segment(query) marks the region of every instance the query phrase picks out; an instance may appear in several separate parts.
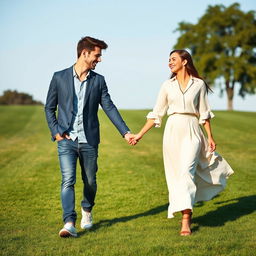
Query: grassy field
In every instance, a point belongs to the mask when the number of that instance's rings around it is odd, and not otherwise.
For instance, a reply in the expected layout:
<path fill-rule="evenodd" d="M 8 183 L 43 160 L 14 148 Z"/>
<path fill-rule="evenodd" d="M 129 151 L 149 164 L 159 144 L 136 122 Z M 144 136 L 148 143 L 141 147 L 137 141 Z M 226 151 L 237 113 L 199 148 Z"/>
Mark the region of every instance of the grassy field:
<path fill-rule="evenodd" d="M 256 113 L 214 111 L 216 116 L 212 122 L 213 130 L 218 146 L 218 150 L 229 162 L 235 171 L 234 175 L 229 179 L 227 189 L 211 201 L 195 205 L 193 218 L 193 236 L 187 237 L 179 237 L 180 215 L 173 219 L 167 219 L 168 196 L 162 161 L 162 138 L 163 128 L 151 130 L 136 147 L 129 146 L 120 136 L 103 112 L 100 112 L 101 126 L 101 142 L 99 152 L 98 190 L 94 212 L 94 228 L 90 231 L 79 231 L 79 238 L 60 239 L 57 232 L 62 227 L 60 197 L 60 173 L 57 159 L 56 144 L 51 142 L 49 132 L 45 121 L 43 107 L 27 106 L 29 107 L 10 106 L 12 107 L 0 107 L 0 137 L 1 203 L 0 208 L 1 246 L 0 255 L 16 256 L 23 255 L 34 256 L 87 255 L 135 255 L 208 255 L 220 256 L 225 255 L 249 256 L 256 255 L 256 216 L 255 212 L 256 208 Z M 128 111 L 120 111 L 132 131 L 136 132 L 144 123 L 147 111 Z M 82 186 L 78 168 L 76 191 L 76 208 L 78 212 L 78 224 L 81 218 L 80 207 Z"/>

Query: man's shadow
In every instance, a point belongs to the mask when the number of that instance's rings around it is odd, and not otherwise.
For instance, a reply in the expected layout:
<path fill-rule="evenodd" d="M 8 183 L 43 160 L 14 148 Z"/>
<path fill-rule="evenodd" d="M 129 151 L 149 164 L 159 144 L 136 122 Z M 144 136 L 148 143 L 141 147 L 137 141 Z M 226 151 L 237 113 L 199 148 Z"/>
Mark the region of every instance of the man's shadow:
<path fill-rule="evenodd" d="M 212 227 L 223 226 L 226 222 L 233 221 L 243 216 L 248 215 L 252 213 L 256 210 L 256 195 L 252 195 L 250 196 L 246 196 L 229 200 L 217 202 L 214 204 L 220 205 L 216 210 L 209 212 L 206 214 L 202 216 L 196 217 L 192 219 L 192 223 L 197 224 L 196 226 L 192 228 L 192 231 L 200 230 L 199 229 L 200 226 L 205 226 Z M 203 202 L 202 204 L 197 206 L 199 207 L 203 205 Z"/>
<path fill-rule="evenodd" d="M 134 215 L 121 217 L 112 219 L 108 219 L 102 220 L 94 224 L 90 232 L 98 230 L 99 228 L 111 226 L 117 223 L 127 222 L 141 217 L 144 217 L 158 214 L 164 211 L 167 211 L 168 205 L 169 204 L 165 204 L 151 209 L 145 212 L 136 214 Z M 79 236 L 85 235 L 86 231 L 81 231 L 83 232 L 79 232 Z"/>
<path fill-rule="evenodd" d="M 193 218 L 192 221 L 193 224 L 198 224 L 192 228 L 192 232 L 198 231 L 200 226 L 207 226 L 212 227 L 223 226 L 226 222 L 230 221 L 234 221 L 239 218 L 243 216 L 248 215 L 252 213 L 256 210 L 256 195 L 250 195 L 252 196 L 247 196 L 228 200 L 224 201 L 217 202 L 214 204 L 220 205 L 216 210 L 209 212 L 205 215 Z M 164 211 L 167 211 L 168 205 L 169 204 L 166 204 L 153 208 L 145 212 L 129 216 L 126 216 L 112 219 L 108 219 L 102 220 L 94 224 L 93 228 L 91 230 L 92 232 L 97 230 L 102 227 L 106 227 L 111 226 L 117 223 L 127 222 L 141 217 L 144 217 L 158 214 Z M 205 204 L 203 203 L 199 203 L 194 207 L 197 208 L 201 207 Z M 79 232 L 79 236 L 85 235 L 86 231 L 81 231 L 83 232 Z"/>

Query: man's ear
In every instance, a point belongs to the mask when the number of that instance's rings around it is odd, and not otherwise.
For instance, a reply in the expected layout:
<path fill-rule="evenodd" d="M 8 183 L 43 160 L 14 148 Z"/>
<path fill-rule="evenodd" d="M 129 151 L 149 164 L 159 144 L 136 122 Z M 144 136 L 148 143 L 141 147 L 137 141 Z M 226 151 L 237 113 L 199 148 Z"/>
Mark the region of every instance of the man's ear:
<path fill-rule="evenodd" d="M 88 57 L 89 53 L 89 51 L 85 49 L 81 51 L 83 52 L 81 53 L 86 59 Z"/>

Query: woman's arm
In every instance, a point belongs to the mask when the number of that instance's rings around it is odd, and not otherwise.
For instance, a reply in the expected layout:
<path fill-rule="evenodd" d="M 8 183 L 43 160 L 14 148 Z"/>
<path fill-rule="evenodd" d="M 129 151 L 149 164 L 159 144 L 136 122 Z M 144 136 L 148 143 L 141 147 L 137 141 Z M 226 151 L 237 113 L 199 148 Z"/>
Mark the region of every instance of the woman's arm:
<path fill-rule="evenodd" d="M 209 146 L 210 153 L 211 152 L 215 151 L 216 147 L 216 144 L 213 138 L 212 132 L 211 130 L 210 119 L 207 119 L 203 125 L 205 130 L 207 134 Z"/>
<path fill-rule="evenodd" d="M 154 119 L 147 119 L 147 121 L 143 127 L 138 134 L 137 133 L 133 139 L 134 143 L 135 141 L 137 142 L 142 138 L 144 134 L 150 130 L 154 125 L 155 127 Z"/>
<path fill-rule="evenodd" d="M 166 89 L 169 84 L 169 82 L 167 81 L 162 84 L 162 85 L 159 93 L 157 99 L 156 103 L 152 112 L 149 112 L 147 116 L 147 120 L 145 124 L 138 134 L 136 134 L 134 138 L 131 141 L 134 146 L 143 136 L 146 132 L 150 130 L 153 126 L 158 127 L 162 126 L 161 125 L 162 117 L 166 114 L 168 106 L 168 101 L 167 99 L 168 93 Z"/>

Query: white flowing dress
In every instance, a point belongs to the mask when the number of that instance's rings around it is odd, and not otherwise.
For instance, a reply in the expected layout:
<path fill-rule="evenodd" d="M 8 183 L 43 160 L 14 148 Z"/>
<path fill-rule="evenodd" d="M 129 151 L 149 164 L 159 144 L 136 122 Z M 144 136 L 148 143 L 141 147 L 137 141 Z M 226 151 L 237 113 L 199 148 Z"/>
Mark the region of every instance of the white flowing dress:
<path fill-rule="evenodd" d="M 175 77 L 164 82 L 160 90 L 155 107 L 147 116 L 148 119 L 154 119 L 155 127 L 160 127 L 163 116 L 167 113 L 168 117 L 165 128 L 163 139 L 163 153 L 165 172 L 169 195 L 168 218 L 173 218 L 175 213 L 187 209 L 193 210 L 193 205 L 199 201 L 206 201 L 212 198 L 225 188 L 226 184 L 226 179 L 234 172 L 229 165 L 217 152 L 210 153 L 208 149 L 208 142 L 201 128 L 200 124 L 204 124 L 206 120 L 214 117 L 209 106 L 206 88 L 204 81 L 197 78 L 191 77 L 185 90 L 186 91 L 182 91 L 176 78 Z"/>

